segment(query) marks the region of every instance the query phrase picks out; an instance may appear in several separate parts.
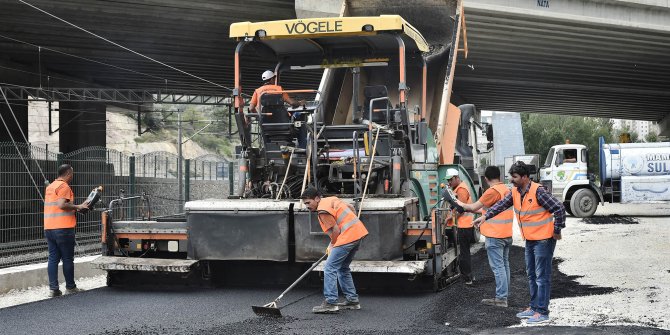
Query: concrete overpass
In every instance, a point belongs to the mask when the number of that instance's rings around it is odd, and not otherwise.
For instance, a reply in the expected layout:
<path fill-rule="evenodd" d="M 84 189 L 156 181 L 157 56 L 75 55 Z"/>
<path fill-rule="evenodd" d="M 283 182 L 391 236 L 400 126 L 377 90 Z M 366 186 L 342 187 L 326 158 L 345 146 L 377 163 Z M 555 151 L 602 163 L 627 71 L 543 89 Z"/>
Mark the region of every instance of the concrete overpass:
<path fill-rule="evenodd" d="M 620 0 L 599 1 L 573 0 L 566 1 L 488 0 L 466 0 L 467 33 L 469 52 L 467 59 L 459 58 L 455 80 L 454 90 L 464 99 L 476 103 L 481 108 L 506 111 L 550 113 L 658 121 L 667 134 L 667 116 L 670 111 L 670 1 Z"/>
<path fill-rule="evenodd" d="M 669 134 L 670 89 L 670 3 L 666 0 L 465 0 L 468 48 L 468 59 L 460 58 L 457 65 L 454 88 L 455 98 L 476 104 L 479 108 L 505 111 L 551 113 L 658 121 L 665 132 Z M 154 63 L 72 27 L 18 0 L 0 0 L 0 82 L 19 85 L 53 87 L 99 87 L 124 89 L 163 90 L 201 94 L 228 94 L 225 87 L 232 87 L 232 58 L 234 43 L 227 38 L 230 22 L 243 20 L 260 21 L 296 17 L 295 2 L 287 0 L 212 1 L 140 0 L 129 3 L 83 0 L 58 1 L 38 0 L 27 1 L 32 5 L 129 48 L 202 78 L 195 78 Z M 259 84 L 258 74 L 272 65 L 252 58 L 243 74 L 243 86 L 248 94 Z M 298 12 L 316 14 L 321 11 L 331 12 L 340 8 L 341 0 L 299 1 Z M 314 88 L 320 77 L 316 71 L 285 78 L 285 88 Z M 430 27 L 429 21 L 412 23 Z"/>

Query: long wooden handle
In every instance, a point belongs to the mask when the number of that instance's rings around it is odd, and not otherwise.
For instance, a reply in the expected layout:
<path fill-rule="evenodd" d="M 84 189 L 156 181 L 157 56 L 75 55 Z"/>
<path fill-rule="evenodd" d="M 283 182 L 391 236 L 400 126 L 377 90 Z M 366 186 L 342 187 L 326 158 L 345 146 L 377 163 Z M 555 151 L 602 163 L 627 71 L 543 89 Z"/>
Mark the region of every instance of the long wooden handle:
<path fill-rule="evenodd" d="M 363 201 L 368 187 L 368 183 L 370 178 L 371 171 L 374 160 L 374 158 L 376 151 L 377 142 L 380 130 L 380 128 L 377 128 L 377 131 L 375 137 L 375 141 L 373 147 L 373 149 L 369 163 L 368 173 L 366 177 L 366 181 L 363 192 L 357 216 L 360 218 L 360 217 L 362 210 Z"/>

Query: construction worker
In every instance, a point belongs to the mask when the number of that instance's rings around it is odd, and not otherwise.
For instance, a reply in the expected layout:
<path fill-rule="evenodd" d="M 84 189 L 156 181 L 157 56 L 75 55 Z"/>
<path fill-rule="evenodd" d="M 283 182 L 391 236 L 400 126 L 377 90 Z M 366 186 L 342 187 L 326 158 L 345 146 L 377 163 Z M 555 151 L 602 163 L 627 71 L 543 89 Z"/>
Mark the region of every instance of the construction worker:
<path fill-rule="evenodd" d="M 313 313 L 332 313 L 337 312 L 341 309 L 360 309 L 360 305 L 349 266 L 361 244 L 362 239 L 368 235 L 368 231 L 356 215 L 353 207 L 336 197 L 328 197 L 322 198 L 320 193 L 316 188 L 308 187 L 303 193 L 301 197 L 305 205 L 310 211 L 317 212 L 320 225 L 323 231 L 329 235 L 331 241 L 325 251 L 328 255 L 324 268 L 324 291 L 325 301 L 320 305 L 313 308 Z M 346 299 L 346 302 L 338 302 L 338 283 Z"/>
<path fill-rule="evenodd" d="M 496 285 L 495 298 L 491 299 L 482 299 L 481 304 L 504 307 L 508 307 L 508 300 L 510 277 L 509 254 L 510 248 L 512 244 L 513 225 L 513 213 L 511 209 L 508 209 L 495 216 L 490 219 L 483 222 L 479 227 L 481 234 L 486 237 L 485 245 L 487 252 L 489 264 L 494 274 Z M 510 191 L 507 186 L 500 181 L 500 169 L 495 166 L 488 166 L 484 173 L 485 179 L 489 187 L 482 195 L 476 203 L 468 204 L 458 201 L 456 202 L 469 212 L 479 212 L 482 208 L 487 209 L 505 197 Z"/>
<path fill-rule="evenodd" d="M 252 96 L 249 107 L 249 111 L 254 113 L 258 112 L 256 108 L 259 104 L 259 100 L 261 95 L 265 93 L 278 92 L 283 91 L 283 88 L 279 85 L 276 84 L 275 80 L 273 80 L 276 76 L 274 72 L 270 70 L 266 70 L 262 75 L 263 85 L 255 90 Z M 287 93 L 282 93 L 283 99 L 286 103 L 290 104 L 294 108 L 299 106 L 300 102 L 296 101 L 289 97 Z"/>
<path fill-rule="evenodd" d="M 564 153 L 564 158 L 562 163 L 575 163 L 577 162 L 576 155 L 576 150 L 565 150 Z"/>
<path fill-rule="evenodd" d="M 479 224 L 486 220 L 490 220 L 513 206 L 520 226 L 522 235 L 526 242 L 525 253 L 526 269 L 529 281 L 530 297 L 530 307 L 516 315 L 520 318 L 527 318 L 527 324 L 538 324 L 550 321 L 548 305 L 550 300 L 552 260 L 556 242 L 561 239 L 561 229 L 565 227 L 565 209 L 562 203 L 538 184 L 529 179 L 530 169 L 524 162 L 519 161 L 513 164 L 509 171 L 514 189 L 489 209 L 484 216 L 475 220 L 475 224 Z"/>
<path fill-rule="evenodd" d="M 62 268 L 66 286 L 66 294 L 79 292 L 74 280 L 74 267 L 75 231 L 76 224 L 75 211 L 87 209 L 87 202 L 77 205 L 73 203 L 74 195 L 69 185 L 73 177 L 73 168 L 65 163 L 58 168 L 58 177 L 46 188 L 44 208 L 44 222 L 45 236 L 48 246 L 48 274 L 50 290 L 50 298 L 62 295 L 58 281 L 58 264 L 62 260 L 63 264 Z"/>
<path fill-rule="evenodd" d="M 459 250 L 459 269 L 464 278 L 466 285 L 472 285 L 474 280 L 472 273 L 471 256 L 470 252 L 471 240 L 474 239 L 474 229 L 473 222 L 474 214 L 470 213 L 464 213 L 460 214 L 455 211 L 451 215 L 456 218 L 457 232 L 457 238 Z M 460 179 L 458 170 L 453 168 L 448 168 L 444 180 L 446 180 L 448 185 L 454 192 L 460 201 L 467 204 L 472 203 L 472 198 L 468 186 Z M 453 218 L 447 225 L 453 225 Z"/>

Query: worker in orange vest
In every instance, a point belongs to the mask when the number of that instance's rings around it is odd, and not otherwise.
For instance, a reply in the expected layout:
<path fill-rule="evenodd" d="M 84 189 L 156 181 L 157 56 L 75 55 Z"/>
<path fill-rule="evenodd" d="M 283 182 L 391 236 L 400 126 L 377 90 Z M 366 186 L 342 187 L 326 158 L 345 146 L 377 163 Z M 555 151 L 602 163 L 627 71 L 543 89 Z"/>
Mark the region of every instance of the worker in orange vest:
<path fill-rule="evenodd" d="M 62 269 L 66 285 L 66 294 L 79 292 L 74 280 L 74 266 L 75 230 L 76 224 L 75 211 L 87 209 L 87 202 L 78 205 L 74 205 L 74 195 L 69 185 L 73 177 L 73 169 L 69 164 L 59 166 L 58 173 L 59 177 L 46 188 L 44 208 L 44 224 L 45 236 L 48 246 L 48 272 L 50 291 L 49 297 L 54 297 L 62 295 L 58 281 L 58 264 L 62 259 L 63 265 Z"/>
<path fill-rule="evenodd" d="M 520 225 L 522 237 L 526 240 L 525 255 L 526 269 L 529 281 L 530 297 L 529 308 L 517 314 L 518 318 L 527 319 L 527 324 L 535 324 L 544 323 L 550 321 L 548 308 L 550 299 L 552 260 L 556 242 L 562 238 L 561 231 L 565 226 L 565 209 L 562 203 L 540 185 L 530 180 L 530 167 L 523 162 L 519 161 L 513 164 L 509 171 L 514 186 L 512 191 L 494 205 L 487 211 L 485 216 L 476 220 L 474 224 L 479 224 L 485 220 L 489 220 L 493 218 L 512 207 Z"/>
<path fill-rule="evenodd" d="M 334 313 L 342 309 L 360 309 L 359 298 L 356 291 L 350 269 L 350 265 L 364 237 L 369 234 L 364 225 L 356 215 L 353 207 L 336 197 L 328 197 L 322 198 L 320 193 L 316 188 L 310 187 L 303 192 L 301 198 L 305 205 L 310 211 L 318 213 L 318 218 L 321 228 L 331 239 L 326 251 L 328 255 L 324 268 L 324 291 L 325 301 L 320 305 L 313 308 L 313 313 Z M 346 299 L 346 302 L 338 302 L 338 282 Z"/>
<path fill-rule="evenodd" d="M 261 77 L 263 82 L 263 85 L 256 89 L 253 94 L 250 103 L 249 107 L 249 111 L 255 113 L 257 112 L 256 107 L 259 106 L 260 102 L 259 100 L 262 94 L 266 93 L 279 92 L 283 91 L 282 86 L 276 84 L 274 79 L 276 76 L 274 72 L 270 70 L 265 70 Z M 287 103 L 294 107 L 298 107 L 301 103 L 289 97 L 288 93 L 282 93 L 283 100 Z"/>
<path fill-rule="evenodd" d="M 474 214 L 468 212 L 460 214 L 453 210 L 451 220 L 447 222 L 448 226 L 453 225 L 453 218 L 456 218 L 457 232 L 457 238 L 459 250 L 459 268 L 461 273 L 464 278 L 466 285 L 472 285 L 474 280 L 472 273 L 471 254 L 470 252 L 471 242 L 474 238 L 474 228 L 473 224 Z M 472 198 L 468 186 L 460 179 L 458 170 L 454 168 L 448 168 L 444 179 L 456 195 L 457 199 L 466 204 L 472 203 Z"/>
<path fill-rule="evenodd" d="M 499 214 L 483 222 L 479 227 L 481 234 L 486 237 L 485 245 L 487 252 L 489 264 L 494 274 L 496 285 L 495 294 L 495 298 L 491 299 L 487 298 L 482 300 L 482 304 L 503 307 L 508 307 L 508 301 L 510 277 L 509 256 L 510 248 L 512 244 L 513 225 L 513 214 L 512 209 L 507 209 Z M 487 209 L 505 197 L 510 191 L 508 187 L 500 181 L 500 169 L 495 166 L 488 166 L 484 173 L 485 179 L 489 187 L 482 195 L 477 202 L 471 204 L 467 204 L 457 201 L 466 211 L 473 212 L 479 212 L 482 208 Z"/>

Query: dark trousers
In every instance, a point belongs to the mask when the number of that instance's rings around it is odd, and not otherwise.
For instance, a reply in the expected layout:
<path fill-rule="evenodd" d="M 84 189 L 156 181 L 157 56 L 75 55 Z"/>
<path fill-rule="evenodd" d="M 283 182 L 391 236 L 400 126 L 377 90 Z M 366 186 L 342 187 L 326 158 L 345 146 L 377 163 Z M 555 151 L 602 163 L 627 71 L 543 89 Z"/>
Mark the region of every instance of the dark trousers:
<path fill-rule="evenodd" d="M 457 236 L 459 251 L 459 268 L 462 275 L 468 280 L 472 279 L 472 274 L 471 255 L 470 251 L 471 241 L 474 237 L 474 228 L 473 227 L 469 228 L 457 228 Z"/>
<path fill-rule="evenodd" d="M 68 229 L 55 229 L 45 230 L 45 235 L 48 245 L 48 269 L 49 285 L 51 290 L 55 290 L 59 289 L 58 276 L 58 264 L 62 259 L 63 265 L 63 274 L 67 289 L 71 289 L 76 287 L 74 279 L 74 266 L 75 236 L 75 228 Z"/>

